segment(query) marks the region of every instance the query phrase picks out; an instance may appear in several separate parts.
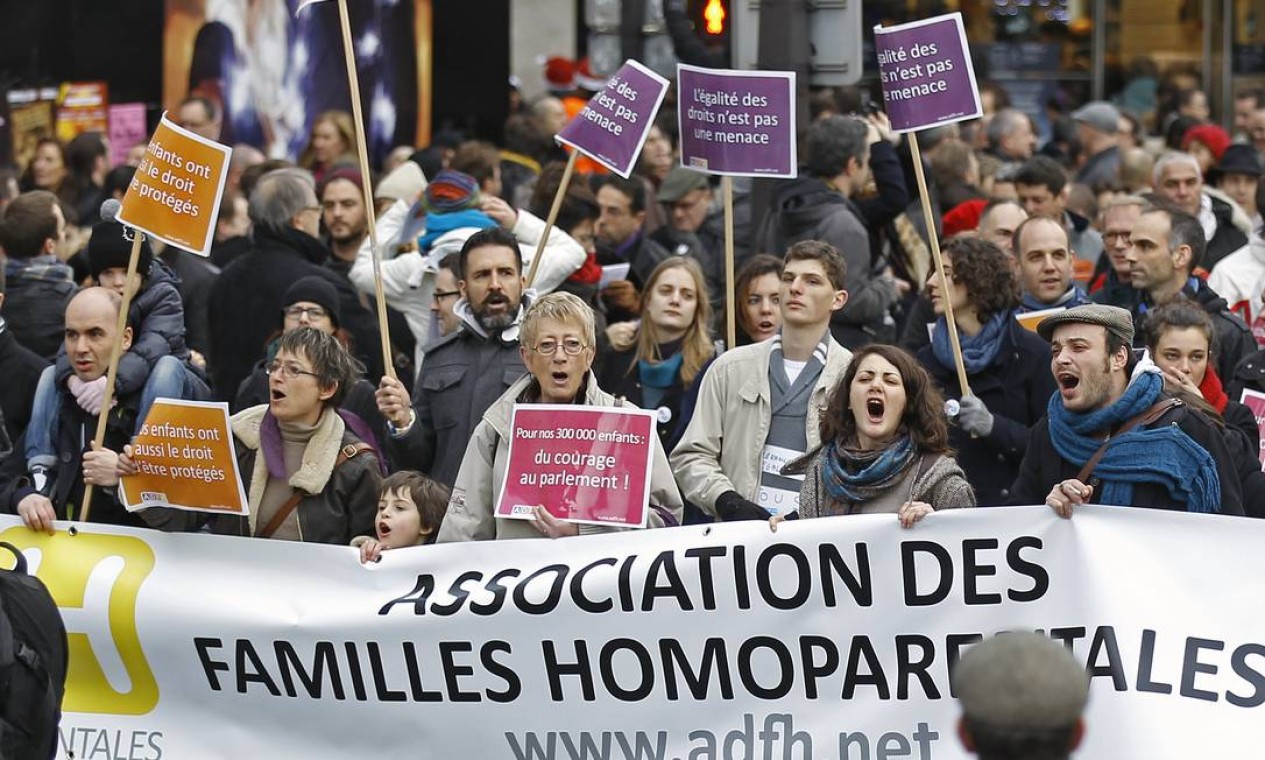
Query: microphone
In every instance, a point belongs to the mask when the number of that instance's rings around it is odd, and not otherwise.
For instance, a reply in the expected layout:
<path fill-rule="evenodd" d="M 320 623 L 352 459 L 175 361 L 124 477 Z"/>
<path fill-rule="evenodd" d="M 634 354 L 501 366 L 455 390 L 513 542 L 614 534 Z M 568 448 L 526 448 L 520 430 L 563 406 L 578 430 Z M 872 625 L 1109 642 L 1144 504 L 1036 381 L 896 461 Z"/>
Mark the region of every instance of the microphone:
<path fill-rule="evenodd" d="M 113 197 L 104 201 L 100 208 L 99 214 L 102 221 L 116 221 L 117 215 L 121 209 L 121 202 Z"/>

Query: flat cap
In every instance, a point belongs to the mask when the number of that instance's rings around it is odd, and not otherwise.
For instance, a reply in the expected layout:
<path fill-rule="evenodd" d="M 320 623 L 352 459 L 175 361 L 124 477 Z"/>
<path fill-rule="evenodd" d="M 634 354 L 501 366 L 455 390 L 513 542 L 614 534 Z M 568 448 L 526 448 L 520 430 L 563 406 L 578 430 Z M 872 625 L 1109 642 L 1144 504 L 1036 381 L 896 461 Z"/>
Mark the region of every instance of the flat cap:
<path fill-rule="evenodd" d="M 1053 332 L 1059 326 L 1065 324 L 1088 324 L 1102 326 L 1123 340 L 1126 345 L 1132 345 L 1134 334 L 1133 321 L 1130 312 L 1122 308 L 1100 304 L 1089 304 L 1066 309 L 1047 317 L 1038 324 L 1037 330 L 1041 337 L 1048 341 L 1052 339 Z"/>
<path fill-rule="evenodd" d="M 676 166 L 671 169 L 661 185 L 656 196 L 660 202 L 674 203 L 692 191 L 709 187 L 709 181 L 707 175 L 681 166 Z"/>
<path fill-rule="evenodd" d="M 1088 700 L 1089 679 L 1084 666 L 1075 659 L 1064 646 L 1040 634 L 1029 632 L 1004 632 L 973 647 L 965 655 L 953 673 L 953 682 L 967 719 L 994 727 L 1014 729 L 1050 729 L 1072 726 L 1081 715 Z"/>
<path fill-rule="evenodd" d="M 1119 123 L 1121 116 L 1119 110 L 1113 105 L 1105 101 L 1092 101 L 1073 112 L 1072 117 L 1074 121 L 1084 123 L 1101 132 L 1108 134 L 1117 134 L 1119 127 Z"/>

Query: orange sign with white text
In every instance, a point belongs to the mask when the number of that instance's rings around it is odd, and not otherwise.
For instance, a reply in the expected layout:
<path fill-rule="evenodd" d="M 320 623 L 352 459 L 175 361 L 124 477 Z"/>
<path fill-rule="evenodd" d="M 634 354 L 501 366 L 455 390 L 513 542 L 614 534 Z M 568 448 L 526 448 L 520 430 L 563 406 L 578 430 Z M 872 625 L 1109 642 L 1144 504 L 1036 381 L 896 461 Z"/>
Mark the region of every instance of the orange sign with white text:
<path fill-rule="evenodd" d="M 230 148 L 185 130 L 168 120 L 164 113 L 125 195 L 117 220 L 172 245 L 207 257 L 213 242 L 214 228 L 231 154 Z"/>
<path fill-rule="evenodd" d="M 123 502 L 130 511 L 159 506 L 220 513 L 247 514 L 247 502 L 238 469 L 226 403 L 158 399 L 154 403 L 132 445 L 138 474 L 122 478 L 119 486 Z"/>

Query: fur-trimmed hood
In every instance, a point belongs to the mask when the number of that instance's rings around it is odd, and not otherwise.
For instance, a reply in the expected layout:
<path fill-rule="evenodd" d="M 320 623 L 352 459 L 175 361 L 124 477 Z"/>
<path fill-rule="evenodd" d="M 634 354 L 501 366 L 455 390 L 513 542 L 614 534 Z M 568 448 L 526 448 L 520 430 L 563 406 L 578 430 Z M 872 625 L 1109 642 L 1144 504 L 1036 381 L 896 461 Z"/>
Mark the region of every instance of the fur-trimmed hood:
<path fill-rule="evenodd" d="M 269 477 L 267 461 L 271 458 L 282 461 L 280 433 L 268 431 L 275 420 L 265 423 L 269 407 L 264 404 L 241 411 L 230 418 L 232 432 L 242 444 L 256 452 L 248 498 L 251 533 L 255 533 L 255 521 Z M 308 494 L 316 494 L 323 491 L 331 478 L 341 448 L 346 426 L 334 408 L 328 406 L 322 413 L 316 430 L 309 441 L 304 452 L 302 465 L 287 481 L 290 486 Z"/>

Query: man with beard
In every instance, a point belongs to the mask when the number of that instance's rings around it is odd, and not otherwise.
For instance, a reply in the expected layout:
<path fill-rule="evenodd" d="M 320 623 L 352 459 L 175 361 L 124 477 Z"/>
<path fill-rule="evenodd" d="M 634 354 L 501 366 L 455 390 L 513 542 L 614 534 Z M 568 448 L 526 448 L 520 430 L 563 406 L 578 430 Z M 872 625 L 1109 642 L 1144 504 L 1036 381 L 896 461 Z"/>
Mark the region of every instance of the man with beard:
<path fill-rule="evenodd" d="M 361 173 L 353 169 L 336 169 L 326 177 L 320 188 L 323 226 L 328 233 L 329 246 L 332 254 L 329 264 L 330 268 L 345 276 L 354 262 L 361 244 L 368 233 L 367 216 L 363 198 Z"/>
<path fill-rule="evenodd" d="M 1165 391 L 1162 372 L 1147 356 L 1138 361 L 1131 350 L 1135 330 L 1130 312 L 1118 307 L 1095 304 L 1068 309 L 1044 319 L 1037 330 L 1052 346 L 1051 370 L 1057 382 L 1057 393 L 1050 398 L 1047 416 L 1033 427 L 1028 446 L 1010 495 L 1012 504 L 1027 505 L 1042 499 L 1062 517 L 1071 517 L 1075 506 L 1088 503 L 1207 513 L 1243 515 L 1241 487 L 1223 434 L 1209 417 Z"/>
<path fill-rule="evenodd" d="M 352 284 L 350 274 L 360 249 L 368 237 L 368 217 L 364 204 L 362 176 L 358 169 L 340 168 L 327 173 L 319 189 L 318 195 L 321 202 L 323 225 L 328 235 L 328 247 L 332 253 L 324 265 Z M 388 307 L 387 318 L 397 373 L 412 377 L 416 342 L 405 316 L 394 308 Z M 362 294 L 361 303 L 367 308 L 373 308 L 369 294 Z"/>
<path fill-rule="evenodd" d="M 447 485 L 453 486 L 470 437 L 486 410 L 526 371 L 519 352 L 519 323 L 532 298 L 524 293 L 522 254 L 515 235 L 497 226 L 474 233 L 464 244 L 459 255 L 460 285 L 465 294 L 452 309 L 462 322 L 460 328 L 425 348 L 426 359 L 419 373 L 412 397 L 399 381 L 384 377 L 377 393 L 378 408 L 387 422 L 386 448 L 397 468 L 418 470 Z"/>

